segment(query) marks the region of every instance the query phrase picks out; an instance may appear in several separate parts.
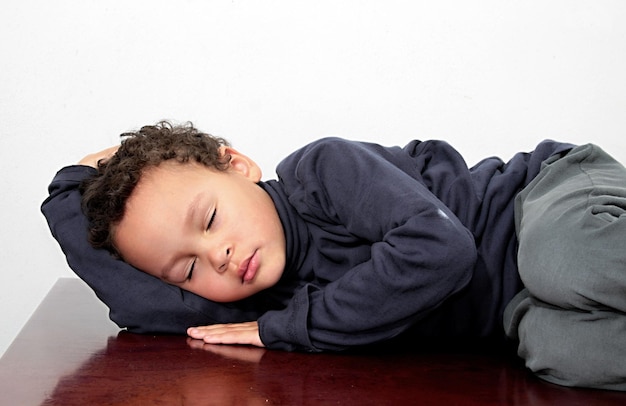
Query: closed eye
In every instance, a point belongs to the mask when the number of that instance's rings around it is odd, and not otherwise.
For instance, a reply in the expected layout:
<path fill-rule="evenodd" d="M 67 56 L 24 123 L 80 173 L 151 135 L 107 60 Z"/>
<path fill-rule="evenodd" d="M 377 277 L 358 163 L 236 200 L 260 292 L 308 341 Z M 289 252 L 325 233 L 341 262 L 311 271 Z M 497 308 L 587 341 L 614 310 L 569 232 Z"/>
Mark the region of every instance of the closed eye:
<path fill-rule="evenodd" d="M 206 230 L 209 230 L 211 227 L 214 221 L 216 215 L 216 211 L 218 210 L 214 210 L 210 219 L 207 226 Z"/>
<path fill-rule="evenodd" d="M 191 280 L 192 276 L 195 266 L 197 259 L 198 258 L 195 258 L 192 263 L 190 267 L 189 271 L 186 278 L 187 281 Z"/>

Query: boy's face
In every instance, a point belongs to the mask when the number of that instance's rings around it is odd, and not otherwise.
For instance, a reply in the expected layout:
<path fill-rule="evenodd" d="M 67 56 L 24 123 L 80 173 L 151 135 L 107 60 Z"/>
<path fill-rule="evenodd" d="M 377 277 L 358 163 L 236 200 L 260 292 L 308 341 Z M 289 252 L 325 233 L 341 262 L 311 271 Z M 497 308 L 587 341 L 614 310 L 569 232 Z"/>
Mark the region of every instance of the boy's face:
<path fill-rule="evenodd" d="M 216 302 L 230 302 L 248 297 L 277 283 L 285 267 L 285 242 L 284 231 L 273 202 L 267 193 L 255 183 L 262 177 L 258 166 L 246 157 L 231 149 L 226 149 L 232 157 L 229 170 L 221 171 L 195 163 L 180 164 L 169 160 L 145 172 L 127 202 L 124 217 L 114 230 L 114 241 L 123 258 L 132 265 L 167 282 Z"/>

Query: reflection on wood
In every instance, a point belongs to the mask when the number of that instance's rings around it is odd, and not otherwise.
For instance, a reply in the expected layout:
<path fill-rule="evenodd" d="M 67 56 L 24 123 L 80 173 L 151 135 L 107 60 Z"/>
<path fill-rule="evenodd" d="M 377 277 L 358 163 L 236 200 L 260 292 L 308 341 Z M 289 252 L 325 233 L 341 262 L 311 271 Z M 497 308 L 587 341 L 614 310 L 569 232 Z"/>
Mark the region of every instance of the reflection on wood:
<path fill-rule="evenodd" d="M 180 336 L 149 336 L 118 332 L 106 318 L 106 310 L 79 280 L 60 280 L 0 361 L 0 393 L 4 404 L 85 405 L 207 404 L 226 405 L 315 405 L 324 404 L 365 405 L 369 404 L 542 405 L 625 404 L 626 393 L 565 388 L 543 382 L 529 374 L 518 361 L 497 351 L 453 354 L 399 351 L 383 353 L 323 354 L 286 353 L 241 346 L 212 346 Z"/>

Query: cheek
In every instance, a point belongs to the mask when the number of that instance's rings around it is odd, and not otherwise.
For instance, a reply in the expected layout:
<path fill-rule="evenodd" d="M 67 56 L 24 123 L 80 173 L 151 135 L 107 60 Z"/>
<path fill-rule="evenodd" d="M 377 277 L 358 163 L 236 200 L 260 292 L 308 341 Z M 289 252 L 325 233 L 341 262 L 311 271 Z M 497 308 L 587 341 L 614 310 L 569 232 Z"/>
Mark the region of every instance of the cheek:
<path fill-rule="evenodd" d="M 237 301 L 243 298 L 240 290 L 236 286 L 230 285 L 222 278 L 212 278 L 208 277 L 201 280 L 197 280 L 193 288 L 189 288 L 190 291 L 209 300 L 221 303 Z"/>

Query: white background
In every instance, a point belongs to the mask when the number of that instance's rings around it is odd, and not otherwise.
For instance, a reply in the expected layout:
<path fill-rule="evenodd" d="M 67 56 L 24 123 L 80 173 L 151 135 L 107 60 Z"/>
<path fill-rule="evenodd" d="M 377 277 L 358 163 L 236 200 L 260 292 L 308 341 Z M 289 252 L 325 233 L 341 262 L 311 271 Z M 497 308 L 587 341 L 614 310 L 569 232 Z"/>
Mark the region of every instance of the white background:
<path fill-rule="evenodd" d="M 14 0 L 0 3 L 0 270 L 0 355 L 5 351 L 57 278 L 72 275 L 39 210 L 49 182 L 60 167 L 76 162 L 86 154 L 118 142 L 118 134 L 164 118 L 180 121 L 192 120 L 201 129 L 227 138 L 239 149 L 257 159 L 269 179 L 280 158 L 308 141 L 328 135 L 403 145 L 411 139 L 445 138 L 459 149 L 471 165 L 488 154 L 508 158 L 517 150 L 529 150 L 543 138 L 598 143 L 626 163 L 626 2 L 620 1 L 331 1 L 168 1 Z"/>

